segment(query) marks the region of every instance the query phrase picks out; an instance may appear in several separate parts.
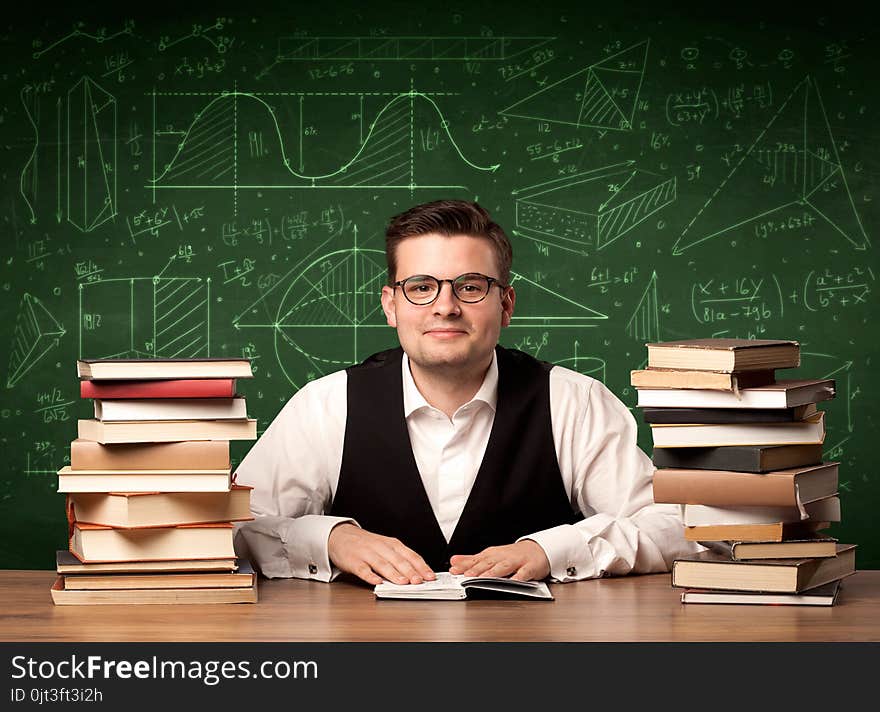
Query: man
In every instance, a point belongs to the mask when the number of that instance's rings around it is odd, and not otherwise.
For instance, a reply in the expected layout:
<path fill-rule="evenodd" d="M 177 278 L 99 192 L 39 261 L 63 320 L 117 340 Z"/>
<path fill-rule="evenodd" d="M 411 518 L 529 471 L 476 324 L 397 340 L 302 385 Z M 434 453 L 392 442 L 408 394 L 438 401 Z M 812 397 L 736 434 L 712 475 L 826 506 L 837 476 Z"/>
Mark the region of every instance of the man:
<path fill-rule="evenodd" d="M 293 576 L 329 581 L 344 570 L 373 585 L 384 579 L 401 584 L 433 580 L 438 569 L 463 574 L 569 581 L 606 575 L 668 570 L 674 557 L 700 548 L 684 540 L 679 507 L 652 503 L 652 461 L 636 446 L 636 425 L 627 408 L 599 381 L 497 346 L 500 330 L 510 324 L 517 298 L 510 282 L 512 251 L 505 233 L 477 203 L 439 201 L 414 207 L 393 219 L 385 235 L 389 282 L 382 290 L 381 301 L 388 325 L 396 329 L 401 348 L 377 354 L 364 363 L 310 382 L 292 397 L 237 468 L 237 483 L 253 485 L 252 508 L 257 519 L 239 526 L 237 542 L 270 578 Z"/>

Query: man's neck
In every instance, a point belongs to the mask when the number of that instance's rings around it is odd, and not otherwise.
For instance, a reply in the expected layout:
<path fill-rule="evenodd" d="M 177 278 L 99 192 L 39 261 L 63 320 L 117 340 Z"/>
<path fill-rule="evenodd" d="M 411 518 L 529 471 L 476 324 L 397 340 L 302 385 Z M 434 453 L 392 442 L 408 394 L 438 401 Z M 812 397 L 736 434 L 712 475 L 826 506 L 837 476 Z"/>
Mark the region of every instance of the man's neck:
<path fill-rule="evenodd" d="M 422 369 L 410 359 L 409 366 L 413 380 L 420 393 L 430 405 L 442 411 L 451 419 L 457 410 L 472 399 L 481 387 L 492 362 L 492 355 L 485 364 L 466 370 L 460 368 L 440 369 Z"/>

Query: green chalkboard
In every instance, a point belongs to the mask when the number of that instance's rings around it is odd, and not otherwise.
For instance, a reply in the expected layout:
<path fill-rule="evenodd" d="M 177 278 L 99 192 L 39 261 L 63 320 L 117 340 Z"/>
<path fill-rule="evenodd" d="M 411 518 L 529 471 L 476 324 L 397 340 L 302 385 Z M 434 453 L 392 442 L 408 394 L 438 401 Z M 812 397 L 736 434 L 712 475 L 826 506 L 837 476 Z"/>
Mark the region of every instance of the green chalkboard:
<path fill-rule="evenodd" d="M 631 407 L 629 371 L 645 363 L 647 341 L 716 336 L 791 338 L 802 342 L 802 376 L 836 378 L 839 396 L 827 406 L 826 457 L 840 461 L 843 520 L 832 532 L 859 545 L 858 567 L 877 568 L 880 542 L 871 524 L 880 486 L 874 468 L 878 347 L 875 230 L 878 220 L 877 38 L 855 16 L 776 10 L 694 15 L 664 3 L 476 3 L 446 4 L 331 2 L 198 11 L 181 4 L 177 11 L 39 12 L 3 20 L 0 131 L 3 255 L 0 277 L 2 408 L 0 412 L 0 567 L 49 569 L 66 533 L 62 496 L 57 494 L 55 472 L 66 463 L 78 418 L 91 417 L 91 403 L 78 399 L 77 357 L 250 357 L 256 378 L 239 384 L 261 432 L 301 385 L 396 343 L 379 309 L 378 294 L 385 277 L 383 234 L 388 217 L 418 202 L 447 197 L 479 200 L 512 235 L 517 311 L 503 342 L 601 379 Z M 640 424 L 640 445 L 650 452 L 650 433 Z M 234 458 L 240 460 L 250 443 L 235 443 Z"/>

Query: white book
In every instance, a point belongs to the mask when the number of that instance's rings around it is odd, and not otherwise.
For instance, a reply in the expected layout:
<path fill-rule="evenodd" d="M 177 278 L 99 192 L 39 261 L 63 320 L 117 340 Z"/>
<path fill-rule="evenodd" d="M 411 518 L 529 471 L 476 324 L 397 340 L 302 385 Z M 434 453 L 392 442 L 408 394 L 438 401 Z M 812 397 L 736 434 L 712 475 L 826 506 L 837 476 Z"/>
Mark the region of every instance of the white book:
<path fill-rule="evenodd" d="M 521 581 L 497 577 L 467 577 L 446 572 L 435 572 L 436 581 L 427 581 L 421 584 L 396 584 L 384 582 L 375 586 L 374 591 L 376 598 L 430 600 L 463 600 L 469 598 L 496 598 L 554 600 L 546 583 L 535 581 Z"/>
<path fill-rule="evenodd" d="M 638 389 L 638 407 L 693 407 L 716 408 L 789 408 L 835 398 L 835 383 L 834 379 L 812 380 L 796 380 L 784 379 L 770 385 L 741 389 L 737 392 L 731 392 L 703 389 Z"/>
<path fill-rule="evenodd" d="M 824 412 L 820 411 L 805 420 L 792 422 L 770 423 L 702 424 L 651 424 L 653 443 L 655 448 L 701 447 L 781 445 L 810 444 L 823 444 L 825 436 Z"/>
<path fill-rule="evenodd" d="M 138 493 L 151 492 L 229 492 L 231 485 L 231 468 L 212 470 L 74 470 L 69 466 L 64 466 L 58 473 L 58 493 L 99 493 L 122 492 Z"/>
<path fill-rule="evenodd" d="M 841 518 L 840 503 L 839 497 L 835 495 L 797 506 L 733 506 L 729 507 L 706 505 L 684 505 L 683 522 L 685 526 L 715 526 L 784 523 L 795 523 L 807 520 L 827 522 L 839 522 Z"/>
<path fill-rule="evenodd" d="M 106 444 L 116 443 L 171 442 L 191 440 L 255 440 L 257 436 L 256 429 L 256 419 L 192 420 L 156 421 L 104 421 L 96 419 L 79 419 L 78 424 L 78 438 Z"/>
<path fill-rule="evenodd" d="M 104 421 L 147 421 L 247 419 L 245 397 L 231 398 L 115 399 L 95 399 L 94 404 L 94 414 L 96 419 Z"/>

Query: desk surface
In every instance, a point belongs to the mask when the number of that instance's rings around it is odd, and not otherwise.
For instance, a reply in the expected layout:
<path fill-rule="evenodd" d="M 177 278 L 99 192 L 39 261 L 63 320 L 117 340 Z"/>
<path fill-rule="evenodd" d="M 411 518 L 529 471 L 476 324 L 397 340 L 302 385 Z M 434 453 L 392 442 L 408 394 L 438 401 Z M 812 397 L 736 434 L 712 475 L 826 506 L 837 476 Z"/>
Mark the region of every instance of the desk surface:
<path fill-rule="evenodd" d="M 375 600 L 370 587 L 341 579 L 331 584 L 291 579 L 259 580 L 259 604 L 108 606 L 53 606 L 49 591 L 55 572 L 0 570 L 0 641 L 548 641 L 880 641 L 880 571 L 861 571 L 844 580 L 837 606 L 827 607 L 680 604 L 680 591 L 671 587 L 669 574 L 600 579 L 552 586 L 555 602 L 447 601 L 428 602 Z"/>

